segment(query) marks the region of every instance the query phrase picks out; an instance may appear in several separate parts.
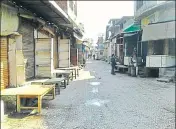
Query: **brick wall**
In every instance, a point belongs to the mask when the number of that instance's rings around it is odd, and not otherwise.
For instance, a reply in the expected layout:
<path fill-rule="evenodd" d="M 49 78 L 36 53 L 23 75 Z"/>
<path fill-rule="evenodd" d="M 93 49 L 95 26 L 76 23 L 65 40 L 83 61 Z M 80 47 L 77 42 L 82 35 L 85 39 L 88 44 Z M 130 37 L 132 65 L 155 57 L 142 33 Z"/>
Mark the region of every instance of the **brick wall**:
<path fill-rule="evenodd" d="M 58 0 L 60 1 L 56 0 L 55 1 L 64 12 L 67 13 L 67 0 Z"/>

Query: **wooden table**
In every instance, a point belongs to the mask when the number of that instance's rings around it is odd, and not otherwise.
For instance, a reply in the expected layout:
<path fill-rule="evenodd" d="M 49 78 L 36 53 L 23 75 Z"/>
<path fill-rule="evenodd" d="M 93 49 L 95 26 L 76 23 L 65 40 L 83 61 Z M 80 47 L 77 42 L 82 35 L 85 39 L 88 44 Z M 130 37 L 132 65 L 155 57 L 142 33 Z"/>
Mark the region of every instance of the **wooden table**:
<path fill-rule="evenodd" d="M 1 93 L 2 96 L 15 95 L 17 98 L 17 112 L 21 113 L 21 109 L 38 109 L 38 112 L 41 113 L 42 103 L 42 97 L 47 94 L 51 91 L 52 92 L 53 100 L 55 97 L 55 86 L 53 85 L 28 85 L 30 86 L 26 86 L 15 88 L 10 88 L 2 90 Z M 37 98 L 38 102 L 38 103 L 37 107 L 27 107 L 21 106 L 21 98 Z"/>
<path fill-rule="evenodd" d="M 55 69 L 54 72 L 56 79 L 58 76 L 59 75 L 63 75 L 67 80 L 67 86 L 69 83 L 70 78 L 72 81 L 73 79 L 73 71 L 69 70 L 63 70 Z M 71 78 L 70 76 L 71 74 Z"/>
<path fill-rule="evenodd" d="M 75 78 L 76 80 L 76 75 L 79 76 L 79 67 L 77 66 L 71 66 L 73 67 L 60 68 L 57 69 L 60 70 L 74 70 L 75 72 Z"/>
<path fill-rule="evenodd" d="M 64 82 L 64 86 L 63 87 L 66 88 L 66 82 L 65 78 L 61 77 L 63 78 L 58 78 L 44 79 L 36 80 L 31 82 L 31 85 L 53 85 L 54 84 L 56 89 L 58 90 L 58 94 L 60 94 L 60 87 L 62 87 L 62 86 L 61 83 Z"/>

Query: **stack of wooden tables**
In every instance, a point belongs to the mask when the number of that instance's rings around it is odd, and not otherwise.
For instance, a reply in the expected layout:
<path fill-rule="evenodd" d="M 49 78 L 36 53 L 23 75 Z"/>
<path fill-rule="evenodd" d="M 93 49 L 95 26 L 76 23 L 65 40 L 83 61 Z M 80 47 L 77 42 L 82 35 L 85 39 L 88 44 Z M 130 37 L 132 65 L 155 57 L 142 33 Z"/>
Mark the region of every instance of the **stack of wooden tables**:
<path fill-rule="evenodd" d="M 67 86 L 69 84 L 69 80 L 73 80 L 73 71 L 69 70 L 65 70 L 55 69 L 54 72 L 56 78 L 58 78 L 61 74 L 61 78 L 62 76 L 66 78 L 67 82 Z"/>

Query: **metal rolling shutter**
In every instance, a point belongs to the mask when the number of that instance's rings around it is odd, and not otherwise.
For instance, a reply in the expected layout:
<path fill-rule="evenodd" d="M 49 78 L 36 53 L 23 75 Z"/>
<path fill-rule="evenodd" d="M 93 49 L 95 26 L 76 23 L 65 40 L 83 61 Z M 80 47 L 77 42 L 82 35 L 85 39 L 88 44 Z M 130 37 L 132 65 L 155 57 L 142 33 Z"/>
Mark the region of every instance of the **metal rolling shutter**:
<path fill-rule="evenodd" d="M 68 39 L 60 39 L 59 45 L 58 48 L 59 52 L 58 50 L 59 54 L 59 67 L 70 67 L 70 40 Z"/>
<path fill-rule="evenodd" d="M 1 89 L 4 89 L 8 86 L 9 82 L 9 76 L 8 61 L 8 48 L 7 37 L 0 37 L 0 59 L 1 65 L 0 69 L 1 75 L 1 83 L 0 81 L 1 85 Z"/>
<path fill-rule="evenodd" d="M 74 48 L 70 48 L 70 56 L 71 64 L 75 66 L 78 65 L 78 49 Z"/>
<path fill-rule="evenodd" d="M 83 64 L 83 49 L 82 44 L 77 44 L 78 54 L 78 62 L 81 64 Z"/>
<path fill-rule="evenodd" d="M 22 34 L 23 49 L 24 59 L 26 59 L 25 72 L 26 79 L 29 79 L 34 77 L 35 75 L 35 69 L 34 64 L 35 66 L 34 61 L 35 59 L 34 54 L 35 56 L 34 51 L 35 53 L 34 48 L 34 32 L 33 34 L 34 29 L 30 23 L 30 22 L 24 19 L 21 19 L 21 23 L 19 29 L 19 33 Z"/>
<path fill-rule="evenodd" d="M 35 49 L 36 55 L 36 63 L 35 61 L 36 65 L 36 77 L 40 78 L 45 77 L 51 77 L 51 38 L 43 38 L 39 39 L 39 38 L 35 40 L 36 44 L 36 51 Z"/>

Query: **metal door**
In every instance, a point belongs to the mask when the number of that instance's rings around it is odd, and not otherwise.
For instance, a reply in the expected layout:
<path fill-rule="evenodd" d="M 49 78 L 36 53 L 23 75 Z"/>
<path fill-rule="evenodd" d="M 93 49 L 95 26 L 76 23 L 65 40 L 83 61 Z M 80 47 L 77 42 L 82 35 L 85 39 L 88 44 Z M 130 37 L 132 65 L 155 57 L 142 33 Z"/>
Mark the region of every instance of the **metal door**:
<path fill-rule="evenodd" d="M 0 66 L 1 64 L 0 69 L 1 75 L 0 73 L 1 77 L 0 75 L 1 81 L 0 80 L 1 85 L 1 89 L 4 89 L 8 86 L 9 82 L 9 76 L 8 61 L 8 53 L 7 55 L 8 51 L 8 48 L 7 37 L 0 37 Z"/>

